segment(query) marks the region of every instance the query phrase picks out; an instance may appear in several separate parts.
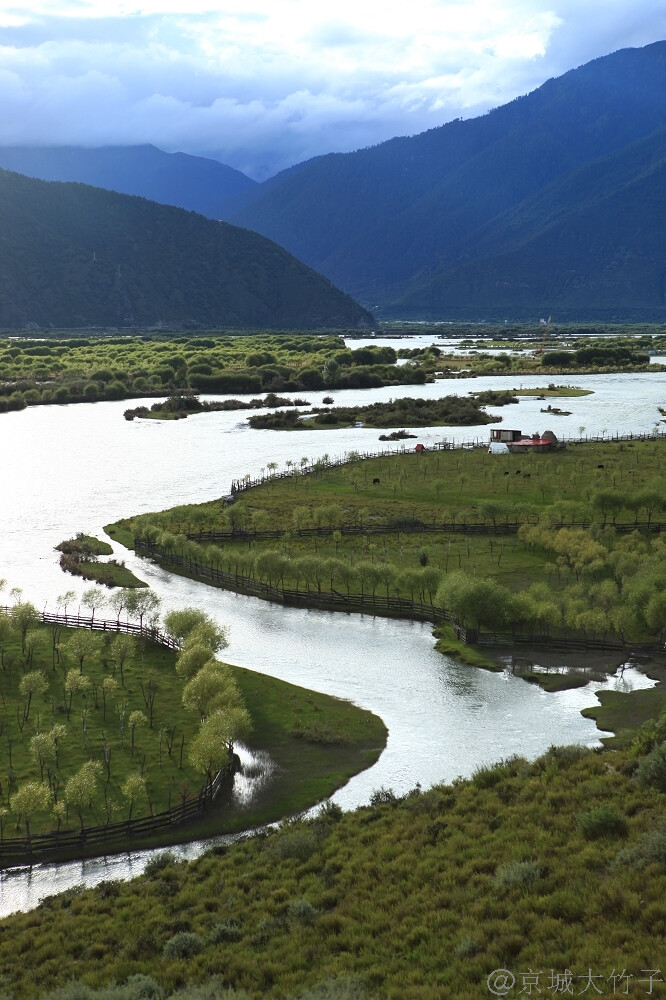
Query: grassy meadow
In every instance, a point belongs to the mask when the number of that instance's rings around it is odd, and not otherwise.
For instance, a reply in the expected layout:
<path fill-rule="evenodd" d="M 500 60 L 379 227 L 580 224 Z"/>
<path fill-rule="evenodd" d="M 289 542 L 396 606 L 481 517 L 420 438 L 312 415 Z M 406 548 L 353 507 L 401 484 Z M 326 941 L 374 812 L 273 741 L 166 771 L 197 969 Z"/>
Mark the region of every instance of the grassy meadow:
<path fill-rule="evenodd" d="M 243 491 L 232 505 L 217 502 L 181 507 L 108 526 L 111 536 L 130 545 L 134 533 L 170 552 L 182 554 L 195 576 L 198 563 L 283 588 L 405 598 L 450 609 L 461 623 L 495 632 L 522 630 L 532 635 L 618 636 L 627 641 L 660 643 L 666 633 L 666 548 L 660 533 L 636 530 L 659 521 L 666 506 L 660 482 L 666 442 L 660 439 L 572 445 L 552 453 L 491 455 L 481 449 L 398 454 L 327 468 L 324 460 L 305 476 L 294 462 L 295 475 L 282 479 L 269 477 L 262 485 Z M 197 533 L 217 530 L 237 532 L 211 544 Z M 474 536 L 455 527 L 483 523 L 487 530 Z M 278 539 L 243 535 L 267 529 L 282 531 Z M 324 529 L 321 535 L 306 533 L 311 527 Z"/>

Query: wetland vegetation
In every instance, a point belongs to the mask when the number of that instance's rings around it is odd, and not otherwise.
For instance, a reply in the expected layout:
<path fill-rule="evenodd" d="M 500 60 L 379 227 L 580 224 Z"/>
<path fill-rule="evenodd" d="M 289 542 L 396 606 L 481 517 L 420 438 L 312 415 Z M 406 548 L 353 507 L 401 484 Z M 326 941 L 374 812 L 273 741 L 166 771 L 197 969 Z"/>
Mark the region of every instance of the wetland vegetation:
<path fill-rule="evenodd" d="M 666 931 L 666 779 L 661 744 L 666 734 L 664 719 L 642 728 L 626 750 L 598 753 L 579 747 L 556 747 L 532 763 L 518 756 L 479 770 L 470 779 L 396 797 L 388 787 L 376 790 L 372 804 L 347 814 L 326 805 L 311 822 L 292 821 L 270 832 L 212 852 L 187 865 L 164 853 L 149 863 L 144 875 L 130 882 L 106 882 L 88 891 L 73 890 L 45 900 L 37 910 L 4 920 L 0 937 L 0 970 L 6 995 L 21 1000 L 47 995 L 52 1000 L 125 1000 L 176 995 L 183 1000 L 242 999 L 266 997 L 308 1000 L 440 1000 L 443 994 L 463 1000 L 475 1000 L 486 990 L 488 974 L 501 967 L 514 971 L 519 990 L 521 973 L 537 969 L 544 990 L 551 974 L 569 975 L 577 993 L 591 973 L 604 991 L 621 974 L 635 996 L 644 996 L 651 977 L 661 979 L 661 942 Z M 30 954 L 31 962 L 17 961 L 16 955 Z"/>

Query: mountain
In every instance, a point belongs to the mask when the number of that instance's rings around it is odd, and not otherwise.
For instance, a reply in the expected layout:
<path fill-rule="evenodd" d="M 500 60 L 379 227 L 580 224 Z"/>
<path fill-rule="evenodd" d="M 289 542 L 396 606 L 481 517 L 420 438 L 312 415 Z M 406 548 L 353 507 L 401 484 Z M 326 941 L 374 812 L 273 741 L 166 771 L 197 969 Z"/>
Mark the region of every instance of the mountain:
<path fill-rule="evenodd" d="M 666 317 L 666 130 L 661 130 L 619 152 L 571 172 L 474 233 L 468 250 L 463 248 L 457 261 L 446 267 L 426 269 L 411 291 L 384 309 L 385 316 L 438 318 L 444 310 L 472 319 L 482 310 L 487 319 L 503 319 L 508 312 L 515 318 L 533 317 L 536 305 L 544 312 L 556 309 L 559 319 L 622 321 L 627 319 L 660 320 Z"/>
<path fill-rule="evenodd" d="M 274 243 L 251 232 L 174 207 L 74 183 L 44 182 L 0 169 L 0 328 L 16 328 L 31 324 L 60 327 L 165 325 L 243 328 L 337 328 L 369 325 L 373 318 L 344 293 Z"/>
<path fill-rule="evenodd" d="M 76 181 L 126 194 L 138 195 L 160 203 L 173 205 L 219 219 L 225 203 L 255 188 L 256 183 L 244 174 L 215 160 L 181 153 L 169 154 L 151 145 L 130 146 L 90 148 L 74 147 L 0 147 L 0 167 L 42 180 Z"/>
<path fill-rule="evenodd" d="M 642 311 L 656 318 L 666 317 L 661 266 L 665 221 L 658 168 L 666 125 L 666 41 L 636 49 L 623 49 L 550 80 L 533 92 L 474 120 L 460 120 L 412 137 L 398 138 L 354 153 L 325 155 L 277 176 L 243 195 L 244 204 L 224 217 L 275 240 L 382 315 L 430 318 L 481 317 L 496 309 L 502 316 L 539 315 L 542 311 L 599 314 L 602 309 L 619 318 L 632 318 Z M 641 142 L 656 134 L 649 167 L 642 164 Z M 642 225 L 627 234 L 619 219 L 631 223 L 639 210 Z M 622 182 L 612 180 L 615 157 Z"/>

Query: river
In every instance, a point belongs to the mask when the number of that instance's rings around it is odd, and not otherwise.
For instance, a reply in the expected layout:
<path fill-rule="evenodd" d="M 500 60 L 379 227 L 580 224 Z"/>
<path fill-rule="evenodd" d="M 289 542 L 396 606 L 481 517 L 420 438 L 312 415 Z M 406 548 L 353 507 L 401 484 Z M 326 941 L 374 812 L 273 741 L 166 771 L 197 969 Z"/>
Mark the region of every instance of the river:
<path fill-rule="evenodd" d="M 517 753 L 532 758 L 555 743 L 598 743 L 595 725 L 580 715 L 580 708 L 594 703 L 597 685 L 549 695 L 509 675 L 473 670 L 435 652 L 430 627 L 424 624 L 279 607 L 262 601 L 209 588 L 172 575 L 116 546 L 117 554 L 161 596 L 163 611 L 190 604 L 202 608 L 229 629 L 230 645 L 224 656 L 231 662 L 350 700 L 381 715 L 389 730 L 387 748 L 375 766 L 354 778 L 333 797 L 345 809 L 367 802 L 373 790 L 385 785 L 401 795 L 419 783 L 424 787 L 470 774 L 479 766 Z M 378 432 L 365 429 L 289 432 L 255 431 L 246 426 L 243 411 L 195 415 L 178 422 L 124 421 L 123 409 L 153 400 L 36 407 L 0 416 L 4 477 L 0 531 L 0 575 L 38 607 L 54 608 L 59 594 L 71 589 L 79 594 L 89 585 L 61 573 L 53 546 L 80 531 L 100 536 L 103 525 L 122 516 L 216 498 L 227 492 L 232 479 L 258 473 L 274 460 L 283 469 L 287 460 L 379 447 Z M 564 434 L 638 433 L 651 430 L 666 396 L 666 374 L 566 377 L 556 380 L 593 389 L 595 394 L 565 401 L 573 416 L 546 419 L 534 398 L 498 410 L 506 424 L 529 431 L 551 429 Z M 0 915 L 34 906 L 42 896 L 81 882 L 93 884 L 103 878 L 129 877 L 141 870 L 146 854 L 67 865 L 37 867 L 31 872 L 9 873 L 0 878 Z M 494 377 L 446 381 L 424 386 L 333 392 L 336 404 L 346 405 L 410 395 L 433 397 L 488 388 L 547 385 L 553 377 L 525 376 L 510 380 Z M 488 427 L 456 429 L 426 428 L 418 433 L 422 441 L 488 439 Z M 649 683 L 640 672 L 630 669 L 607 684 L 624 689 Z M 320 403 L 324 392 L 308 393 L 312 405 Z M 185 857 L 202 848 L 196 845 L 182 849 Z"/>

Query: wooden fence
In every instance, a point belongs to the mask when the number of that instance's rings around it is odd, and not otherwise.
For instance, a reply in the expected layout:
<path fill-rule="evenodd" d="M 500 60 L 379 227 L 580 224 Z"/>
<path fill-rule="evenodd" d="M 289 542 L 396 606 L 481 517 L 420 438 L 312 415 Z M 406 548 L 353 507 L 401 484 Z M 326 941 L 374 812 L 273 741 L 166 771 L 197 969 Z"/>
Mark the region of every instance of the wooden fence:
<path fill-rule="evenodd" d="M 45 861 L 65 853 L 101 853 L 122 842 L 142 837 L 185 822 L 205 812 L 215 800 L 227 776 L 233 771 L 233 767 L 220 770 L 211 783 L 207 783 L 196 796 L 187 799 L 180 804 L 154 815 L 72 831 L 71 829 L 28 837 L 8 838 L 0 834 L 0 870 Z M 125 633 L 141 637 L 171 650 L 176 650 L 180 647 L 173 638 L 153 627 L 126 621 L 101 619 L 90 616 L 73 615 L 42 612 L 40 618 L 43 624 L 59 624 L 67 627 L 84 628 L 105 632 Z M 5 607 L 4 612 L 11 612 L 11 608 Z"/>
<path fill-rule="evenodd" d="M 95 827 L 87 827 L 74 831 L 70 830 L 19 838 L 0 837 L 0 870 L 46 861 L 57 856 L 88 853 L 95 854 L 103 853 L 120 843 L 125 843 L 183 823 L 204 813 L 216 798 L 225 778 L 230 772 L 222 769 L 215 777 L 212 784 L 204 787 L 198 795 L 183 802 L 179 805 L 151 816 L 117 822 Z"/>
<path fill-rule="evenodd" d="M 358 536 L 384 534 L 423 534 L 436 533 L 474 535 L 514 535 L 524 524 L 535 525 L 539 523 L 539 517 L 535 515 L 526 519 L 494 523 L 486 521 L 470 522 L 461 521 L 423 522 L 406 520 L 399 523 L 375 523 L 368 525 L 348 525 L 336 527 L 321 526 L 291 530 L 291 534 L 296 537 L 329 537 L 337 530 L 341 535 Z M 586 530 L 594 526 L 612 528 L 619 534 L 627 534 L 636 531 L 658 534 L 666 530 L 666 522 L 660 521 L 605 522 L 584 519 L 567 521 L 561 519 L 554 523 L 548 523 L 549 530 L 559 530 L 565 528 Z M 252 531 L 240 530 L 191 532 L 186 535 L 188 540 L 200 543 L 230 542 L 281 539 L 287 532 L 283 529 Z"/>

